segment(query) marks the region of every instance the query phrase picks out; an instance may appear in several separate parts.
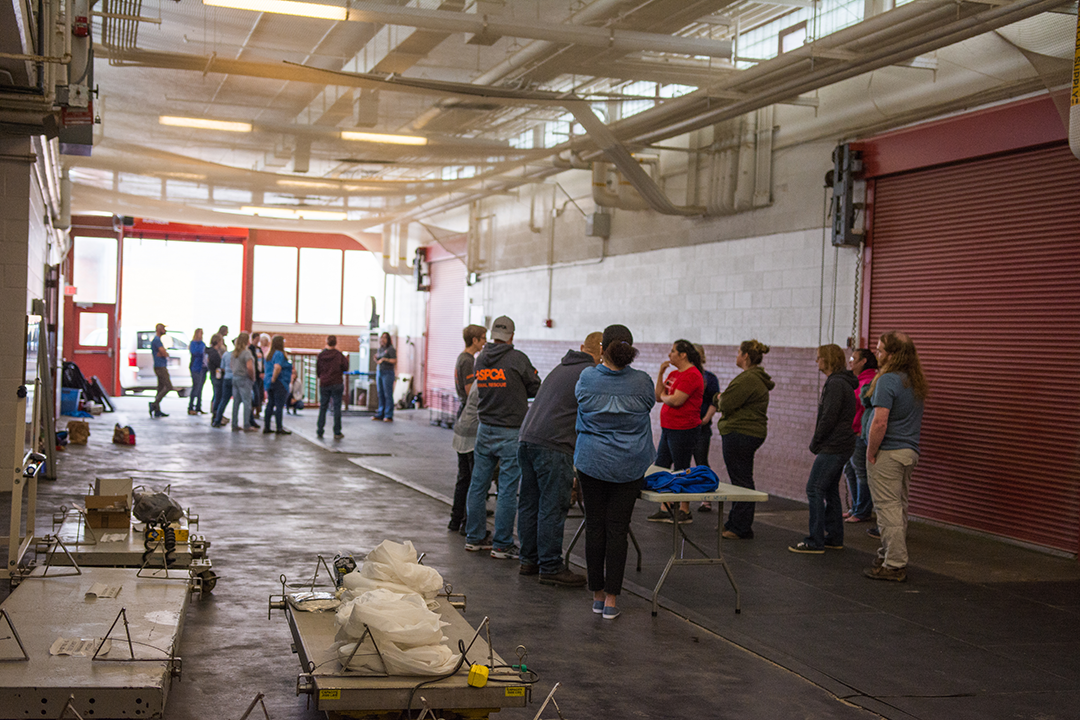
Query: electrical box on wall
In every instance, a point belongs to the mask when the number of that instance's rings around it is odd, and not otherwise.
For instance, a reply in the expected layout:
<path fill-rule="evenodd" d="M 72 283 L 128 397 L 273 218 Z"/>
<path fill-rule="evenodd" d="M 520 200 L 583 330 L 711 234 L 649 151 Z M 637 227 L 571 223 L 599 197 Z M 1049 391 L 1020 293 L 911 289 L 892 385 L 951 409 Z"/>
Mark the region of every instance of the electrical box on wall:
<path fill-rule="evenodd" d="M 832 155 L 834 166 L 826 175 L 825 181 L 826 187 L 832 187 L 832 199 L 830 210 L 832 221 L 832 245 L 837 246 L 858 246 L 865 238 L 864 220 L 865 198 L 865 182 L 858 177 L 863 170 L 862 153 L 848 144 L 842 144 L 835 148 Z"/>
<path fill-rule="evenodd" d="M 417 247 L 414 258 L 414 278 L 416 281 L 418 291 L 430 291 L 430 269 L 427 257 L 427 247 Z"/>
<path fill-rule="evenodd" d="M 603 213 L 592 213 L 585 216 L 585 235 L 588 237 L 594 237 L 607 238 L 610 236 L 611 224 L 611 215 Z"/>

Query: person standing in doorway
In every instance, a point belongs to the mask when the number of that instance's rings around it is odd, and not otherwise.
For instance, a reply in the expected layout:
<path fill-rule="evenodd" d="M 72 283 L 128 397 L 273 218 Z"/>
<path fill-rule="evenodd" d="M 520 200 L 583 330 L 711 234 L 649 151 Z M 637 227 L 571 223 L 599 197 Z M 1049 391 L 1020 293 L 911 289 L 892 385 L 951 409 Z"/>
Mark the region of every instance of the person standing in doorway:
<path fill-rule="evenodd" d="M 169 416 L 160 410 L 160 403 L 167 393 L 174 390 L 171 381 L 168 369 L 168 360 L 169 356 L 162 339 L 166 332 L 165 324 L 157 323 L 155 330 L 155 336 L 151 343 L 151 351 L 154 370 L 157 382 L 157 391 L 155 399 L 149 405 L 150 418 L 159 418 Z"/>
<path fill-rule="evenodd" d="M 717 406 L 722 418 L 718 421 L 718 431 L 721 437 L 723 456 L 731 484 L 754 490 L 754 456 L 767 437 L 767 415 L 770 392 L 776 384 L 760 365 L 770 348 L 755 339 L 741 342 L 736 358 L 736 365 L 742 370 L 717 398 Z M 752 539 L 754 534 L 752 527 L 755 509 L 753 502 L 733 502 L 722 535 L 728 539 Z"/>
<path fill-rule="evenodd" d="M 891 331 L 880 336 L 875 353 L 881 370 L 869 387 L 869 409 L 864 414 L 869 484 L 882 542 L 874 566 L 865 570 L 864 575 L 872 579 L 905 582 L 908 559 L 906 540 L 907 516 L 910 480 L 919 458 L 919 446 L 925 398 L 928 394 L 928 387 L 914 343 L 906 333 Z"/>
<path fill-rule="evenodd" d="M 376 421 L 392 422 L 394 409 L 393 390 L 396 374 L 397 355 L 388 332 L 384 332 L 380 335 L 379 344 L 376 354 L 376 381 L 378 400 L 378 406 L 376 414 L 372 419 Z"/>
<path fill-rule="evenodd" d="M 348 359 L 337 348 L 337 335 L 329 335 L 324 348 L 317 357 L 316 370 L 319 385 L 320 405 L 316 429 L 318 438 L 323 438 L 328 408 L 332 410 L 334 439 L 339 440 L 343 438 L 341 418 L 341 409 L 344 390 L 344 373 L 349 370 Z"/>
<path fill-rule="evenodd" d="M 464 437 L 470 438 L 469 443 L 459 439 L 456 431 L 457 423 L 462 420 L 474 380 L 474 367 L 475 357 L 486 343 L 487 331 L 482 325 L 469 324 L 463 331 L 464 349 L 459 355 L 455 364 L 455 389 L 461 405 L 458 412 L 455 424 L 455 445 L 470 448 L 465 452 L 457 450 L 458 470 L 454 493 L 450 520 L 446 529 L 452 532 L 460 532 L 465 516 L 467 498 L 473 469 L 475 434 L 475 426 Z M 475 423 L 475 408 L 473 420 Z"/>
<path fill-rule="evenodd" d="M 190 359 L 189 366 L 192 382 L 189 400 L 188 415 L 194 415 L 204 414 L 201 408 L 202 400 L 202 394 L 206 376 L 206 346 L 203 340 L 203 329 L 197 327 L 189 344 Z"/>

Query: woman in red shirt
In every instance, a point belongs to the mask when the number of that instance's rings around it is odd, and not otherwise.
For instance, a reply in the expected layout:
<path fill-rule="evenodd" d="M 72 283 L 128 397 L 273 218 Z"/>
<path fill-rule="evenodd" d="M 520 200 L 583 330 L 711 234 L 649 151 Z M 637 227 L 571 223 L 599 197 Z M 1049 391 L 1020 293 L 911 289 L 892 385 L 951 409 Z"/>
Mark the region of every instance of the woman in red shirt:
<path fill-rule="evenodd" d="M 691 342 L 681 338 L 674 343 L 669 354 L 669 359 L 661 364 L 656 382 L 655 395 L 657 402 L 663 403 L 660 415 L 662 429 L 655 465 L 666 468 L 672 468 L 677 471 L 689 468 L 698 437 L 701 420 L 700 410 L 703 400 L 704 383 L 700 355 Z M 665 506 L 647 519 L 654 522 L 673 522 L 672 508 Z M 680 524 L 693 522 L 688 503 L 681 503 L 678 511 Z M 675 368 L 665 379 L 665 372 L 670 366 Z"/>

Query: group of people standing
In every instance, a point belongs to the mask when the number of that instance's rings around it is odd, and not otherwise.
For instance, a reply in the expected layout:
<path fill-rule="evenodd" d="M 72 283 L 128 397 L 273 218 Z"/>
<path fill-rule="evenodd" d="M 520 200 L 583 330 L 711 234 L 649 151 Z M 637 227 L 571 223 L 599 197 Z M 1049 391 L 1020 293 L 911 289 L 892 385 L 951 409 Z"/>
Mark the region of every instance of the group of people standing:
<path fill-rule="evenodd" d="M 293 366 L 285 354 L 284 336 L 242 332 L 233 339 L 231 350 L 227 348 L 228 327 L 223 325 L 212 337 L 206 354 L 213 390 L 211 427 L 225 427 L 225 408 L 232 399 L 231 427 L 233 431 L 254 431 L 259 429 L 258 418 L 264 408 L 262 433 L 287 435 L 292 433 L 283 427 L 282 418 L 289 399 L 293 377 Z M 276 421 L 276 431 L 270 426 Z"/>
<path fill-rule="evenodd" d="M 280 335 L 242 332 L 232 339 L 232 349 L 228 347 L 229 328 L 223 324 L 206 345 L 201 327 L 195 330 L 189 345 L 192 385 L 188 406 L 188 415 L 203 415 L 202 395 L 206 377 L 210 376 L 213 392 L 210 409 L 212 427 L 220 428 L 230 424 L 225 415 L 228 404 L 232 401 L 231 427 L 233 431 L 254 431 L 260 428 L 258 421 L 265 402 L 265 424 L 262 433 L 291 434 L 281 423 L 285 409 L 302 407 L 302 391 L 299 378 L 285 352 L 285 338 Z M 316 372 L 319 381 L 320 407 L 316 431 L 319 438 L 323 438 L 328 411 L 332 413 L 334 438 L 342 440 L 341 407 L 344 390 L 344 374 L 350 369 L 347 357 L 337 349 L 337 336 L 330 335 L 316 362 Z M 373 420 L 388 422 L 393 420 L 393 392 L 397 355 L 389 334 L 383 332 L 375 355 L 378 408 Z M 160 408 L 160 402 L 167 393 L 174 390 L 167 370 L 168 352 L 161 340 L 166 331 L 164 324 L 157 324 L 151 350 L 158 384 L 155 400 L 150 403 L 151 418 L 168 417 Z"/>
<path fill-rule="evenodd" d="M 767 437 L 769 396 L 776 384 L 761 365 L 770 348 L 756 340 L 741 342 L 734 361 L 740 371 L 721 392 L 716 376 L 704 369 L 704 349 L 686 340 L 676 340 L 654 378 L 631 366 L 638 353 L 631 330 L 619 324 L 588 335 L 578 350 L 569 350 L 543 382 L 527 356 L 513 346 L 515 323 L 504 315 L 493 322 L 488 343 L 486 328 L 472 324 L 463 331 L 464 348 L 455 368 L 455 385 L 462 404 L 452 442 L 458 454 L 458 476 L 448 529 L 465 535 L 467 552 L 488 551 L 493 559 L 518 559 L 520 575 L 538 575 L 541 583 L 570 587 L 587 585 L 593 594 L 593 611 L 608 620 L 618 616 L 631 517 L 650 464 L 681 470 L 707 463 L 712 422 L 715 415 L 730 483 L 754 489 L 754 456 Z M 812 554 L 843 547 L 843 523 L 868 521 L 875 507 L 882 542 L 876 563 L 864 573 L 873 579 L 906 580 L 906 525 L 908 486 L 918 457 L 918 442 L 926 384 L 913 343 L 904 333 L 882 334 L 875 352 L 856 350 L 847 371 L 843 352 L 836 344 L 819 347 L 816 362 L 826 377 L 810 449 L 816 455 L 807 489 L 810 506 L 810 534 L 790 550 Z M 562 555 L 562 539 L 576 475 L 585 511 L 586 577 L 570 571 Z M 721 534 L 729 540 L 753 538 L 754 503 L 732 503 Z M 692 523 L 689 506 L 662 507 L 649 521 Z M 837 486 L 846 466 L 851 469 L 852 507 L 845 520 Z M 497 488 L 493 531 L 488 531 L 486 501 L 493 482 Z M 650 411 L 660 402 L 661 438 L 654 449 Z M 515 515 L 521 546 L 514 544 Z M 703 503 L 698 512 L 712 512 L 712 506 Z"/>
<path fill-rule="evenodd" d="M 192 384 L 188 407 L 188 415 L 205 414 L 202 408 L 202 396 L 205 380 L 209 374 L 213 392 L 210 409 L 212 427 L 219 428 L 228 424 L 225 415 L 226 406 L 232 401 L 231 427 L 233 431 L 253 431 L 259 429 L 258 419 L 265 400 L 265 425 L 263 433 L 292 434 L 282 426 L 282 417 L 289 400 L 293 378 L 293 366 L 285 355 L 284 336 L 242 332 L 232 339 L 232 349 L 228 347 L 229 328 L 223 324 L 210 339 L 209 346 L 204 341 L 202 328 L 195 329 L 189 345 Z M 151 349 L 158 383 L 156 399 L 150 403 L 150 417 L 159 418 L 168 416 L 159 409 L 161 400 L 172 388 L 167 368 L 168 353 L 162 341 L 166 325 L 158 323 Z M 276 431 L 271 428 L 272 421 L 276 421 Z"/>
<path fill-rule="evenodd" d="M 855 350 L 850 357 L 851 370 L 845 368 L 843 351 L 835 344 L 819 346 L 816 360 L 820 371 L 827 376 L 819 401 L 815 431 L 810 446 L 815 458 L 807 485 L 809 507 L 809 532 L 804 540 L 788 547 L 793 553 L 822 554 L 828 549 L 843 549 L 844 524 L 869 521 L 876 509 L 877 526 L 872 533 L 882 540 L 874 565 L 863 572 L 870 579 L 906 582 L 908 557 L 906 539 L 908 494 L 911 477 L 918 460 L 922 418 L 928 388 L 914 343 L 908 335 L 894 331 L 881 335 L 873 353 L 864 348 Z M 846 513 L 842 511 L 839 484 L 846 468 L 852 508 Z"/>
<path fill-rule="evenodd" d="M 666 362 L 660 364 L 654 387 L 655 400 L 662 404 L 660 416 L 661 434 L 655 465 L 677 471 L 691 468 L 691 462 L 707 466 L 711 439 L 711 422 L 716 413 L 721 414 L 717 426 L 721 438 L 723 458 L 732 484 L 754 490 L 754 456 L 766 439 L 769 395 L 775 384 L 760 363 L 771 348 L 754 339 L 741 342 L 734 363 L 741 370 L 721 393 L 716 375 L 704 369 L 705 357 L 703 347 L 680 338 L 673 343 Z M 748 539 L 753 537 L 754 503 L 733 503 L 724 525 L 723 537 L 730 539 Z M 694 521 L 687 502 L 677 507 L 663 506 L 647 519 L 654 522 L 673 522 L 677 512 L 680 525 Z M 711 503 L 702 503 L 698 511 L 711 513 Z"/>
<path fill-rule="evenodd" d="M 455 425 L 454 446 L 459 458 L 458 476 L 448 529 L 466 535 L 466 551 L 487 551 L 495 559 L 518 559 L 520 575 L 537 575 L 541 583 L 570 587 L 585 585 L 593 592 L 593 611 L 608 620 L 618 617 L 617 599 L 622 587 L 630 519 L 648 468 L 654 463 L 685 470 L 695 457 L 706 463 L 713 415 L 720 412 L 719 426 L 731 481 L 753 488 L 753 454 L 765 439 L 768 393 L 775 384 L 759 365 L 768 348 L 755 340 L 742 343 L 735 363 L 743 370 L 722 393 L 713 373 L 703 374 L 703 351 L 686 340 L 676 341 L 655 380 L 631 365 L 638 353 L 631 330 L 619 324 L 588 335 L 578 350 L 569 350 L 543 382 L 527 356 L 513 347 L 514 322 L 504 315 L 492 323 L 490 343 L 484 327 L 472 324 L 464 330 L 465 349 L 458 359 L 454 379 L 463 408 Z M 576 474 L 584 506 L 587 577 L 570 571 L 562 555 L 562 539 Z M 736 503 L 725 527 L 725 537 L 752 537 L 753 503 Z M 494 532 L 487 531 L 485 503 L 493 481 L 497 486 Z M 657 402 L 662 403 L 659 451 L 654 445 L 650 413 Z M 671 521 L 677 511 L 681 522 L 690 519 L 689 508 L 665 508 L 651 519 Z M 520 547 L 512 542 L 516 514 Z"/>

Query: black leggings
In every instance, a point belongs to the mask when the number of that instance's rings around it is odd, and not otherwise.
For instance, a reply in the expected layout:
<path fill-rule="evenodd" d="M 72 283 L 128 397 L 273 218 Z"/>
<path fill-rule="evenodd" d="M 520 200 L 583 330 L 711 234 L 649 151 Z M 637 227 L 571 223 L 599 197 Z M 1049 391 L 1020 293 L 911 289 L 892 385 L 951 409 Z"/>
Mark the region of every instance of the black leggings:
<path fill-rule="evenodd" d="M 753 476 L 754 466 L 754 455 L 764 442 L 764 438 L 758 438 L 733 432 L 721 436 L 724 461 L 731 484 L 748 489 L 755 489 Z M 732 502 L 728 518 L 724 526 L 726 530 L 733 532 L 743 538 L 753 538 L 752 524 L 754 519 L 756 502 Z"/>
<path fill-rule="evenodd" d="M 644 477 L 628 483 L 617 483 L 600 480 L 577 470 L 585 508 L 587 577 L 589 589 L 594 592 L 603 591 L 611 595 L 618 595 L 621 591 L 627 555 L 629 527 L 635 503 L 644 485 Z"/>
<path fill-rule="evenodd" d="M 700 433 L 700 427 L 696 427 L 688 429 L 670 429 L 662 428 L 655 464 L 660 467 L 667 468 L 672 468 L 676 471 L 688 469 L 691 465 L 694 450 L 697 444 Z"/>

